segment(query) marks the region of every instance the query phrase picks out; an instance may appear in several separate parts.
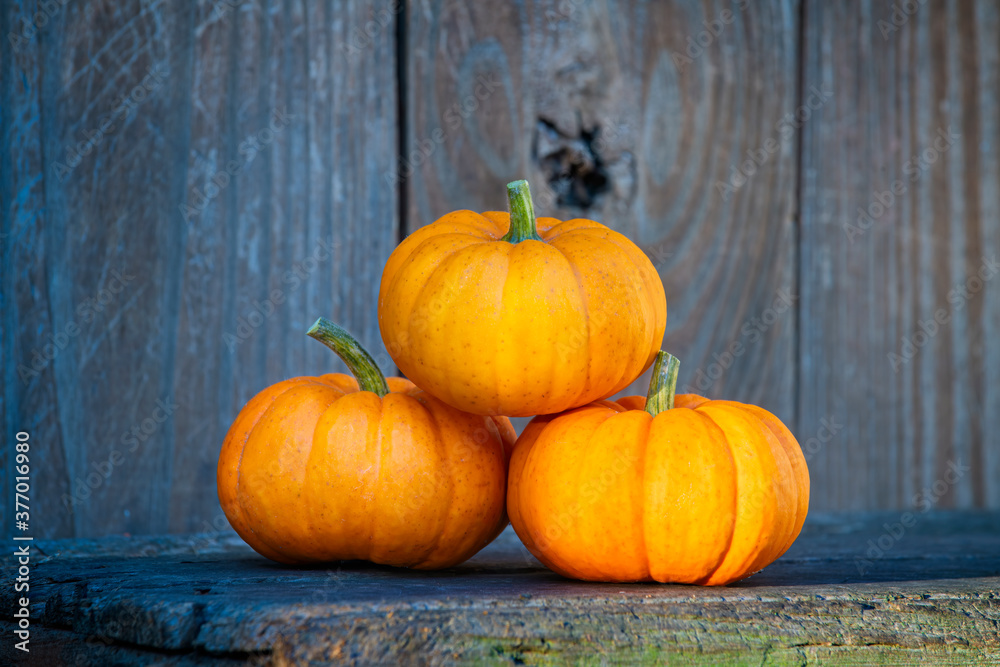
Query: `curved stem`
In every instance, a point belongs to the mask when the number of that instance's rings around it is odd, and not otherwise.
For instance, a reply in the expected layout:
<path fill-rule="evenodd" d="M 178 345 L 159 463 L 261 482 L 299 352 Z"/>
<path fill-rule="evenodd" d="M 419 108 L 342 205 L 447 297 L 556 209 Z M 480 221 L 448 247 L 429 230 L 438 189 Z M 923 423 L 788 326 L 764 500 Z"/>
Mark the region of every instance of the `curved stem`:
<path fill-rule="evenodd" d="M 654 417 L 662 412 L 673 408 L 678 374 L 680 362 L 677 358 L 661 350 L 657 354 L 654 364 L 646 402 L 645 410 Z"/>
<path fill-rule="evenodd" d="M 509 231 L 501 240 L 510 242 L 515 244 L 528 239 L 541 240 L 537 232 L 535 215 L 527 181 L 519 180 L 508 184 L 507 189 L 510 217 Z"/>
<path fill-rule="evenodd" d="M 371 391 L 380 397 L 384 397 L 389 391 L 385 378 L 375 361 L 353 336 L 341 327 L 321 317 L 307 330 L 307 335 L 323 343 L 337 354 L 345 363 L 357 381 L 361 391 Z"/>

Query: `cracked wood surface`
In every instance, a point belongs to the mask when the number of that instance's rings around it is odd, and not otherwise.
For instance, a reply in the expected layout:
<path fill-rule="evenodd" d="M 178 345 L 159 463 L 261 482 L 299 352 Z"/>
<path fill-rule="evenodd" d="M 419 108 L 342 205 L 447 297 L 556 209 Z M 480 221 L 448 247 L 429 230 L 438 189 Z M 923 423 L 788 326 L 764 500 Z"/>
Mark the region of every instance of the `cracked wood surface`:
<path fill-rule="evenodd" d="M 457 660 L 494 664 L 669 662 L 673 664 L 914 664 L 1000 663 L 1000 513 L 912 513 L 912 519 L 899 513 L 814 515 L 793 548 L 771 567 L 734 586 L 719 588 L 661 585 L 592 584 L 566 580 L 539 566 L 509 529 L 494 543 L 464 565 L 439 573 L 423 573 L 357 563 L 338 563 L 325 568 L 288 568 L 260 558 L 230 532 L 182 537 L 49 541 L 36 544 L 31 596 L 34 664 L 195 664 L 449 664 Z M 5 605 L 13 603 L 7 588 L 0 593 Z M 12 658 L 9 642 L 0 655 Z"/>

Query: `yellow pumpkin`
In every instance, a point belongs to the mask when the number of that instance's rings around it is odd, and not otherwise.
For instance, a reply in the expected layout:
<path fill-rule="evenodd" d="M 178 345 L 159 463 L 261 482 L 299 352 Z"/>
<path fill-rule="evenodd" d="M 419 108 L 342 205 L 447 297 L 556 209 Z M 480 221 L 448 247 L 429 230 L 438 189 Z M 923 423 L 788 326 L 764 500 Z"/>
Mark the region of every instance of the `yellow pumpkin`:
<path fill-rule="evenodd" d="M 228 432 L 220 456 L 217 475 L 220 504 L 236 532 L 259 553 L 281 563 L 304 563 L 360 559 L 382 564 L 423 569 L 445 568 L 464 561 L 494 539 L 507 523 L 505 508 L 506 465 L 515 432 L 506 417 L 486 417 L 462 412 L 417 389 L 411 382 L 401 378 L 384 378 L 374 361 L 345 330 L 321 318 L 308 333 L 337 351 L 355 376 L 337 374 L 289 379 L 263 390 L 242 409 Z"/>
<path fill-rule="evenodd" d="M 729 401 L 715 401 L 692 395 L 675 396 L 677 360 L 662 352 L 654 369 L 648 401 L 642 396 L 593 403 L 561 414 L 536 417 L 517 440 L 509 469 L 508 506 L 510 521 L 523 543 L 540 561 L 563 576 L 594 581 L 654 581 L 722 586 L 755 573 L 782 555 L 800 533 L 808 509 L 809 477 L 803 454 L 793 435 L 775 416 L 760 407 Z"/>
<path fill-rule="evenodd" d="M 386 348 L 402 372 L 421 388 L 463 411 L 491 415 L 526 416 L 557 412 L 605 397 L 626 387 L 651 364 L 660 346 L 666 323 L 666 299 L 658 273 L 644 253 L 626 237 L 592 220 L 535 218 L 526 181 L 508 184 L 509 213 L 456 211 L 413 233 L 393 251 L 383 272 L 378 303 L 379 324 Z"/>

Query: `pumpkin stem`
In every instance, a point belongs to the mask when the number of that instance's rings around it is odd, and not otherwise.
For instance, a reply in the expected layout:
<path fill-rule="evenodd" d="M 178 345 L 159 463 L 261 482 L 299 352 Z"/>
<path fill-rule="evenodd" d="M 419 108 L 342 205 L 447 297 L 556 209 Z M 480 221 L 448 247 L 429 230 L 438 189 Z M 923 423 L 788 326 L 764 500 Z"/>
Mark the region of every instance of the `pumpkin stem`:
<path fill-rule="evenodd" d="M 370 391 L 383 398 L 389 391 L 385 377 L 372 357 L 351 334 L 341 327 L 326 319 L 321 317 L 307 330 L 307 335 L 323 343 L 336 353 L 347 366 L 357 381 L 361 391 Z"/>
<path fill-rule="evenodd" d="M 680 362 L 677 358 L 661 350 L 656 355 L 649 387 L 645 409 L 653 417 L 664 411 L 673 409 L 677 381 Z"/>
<path fill-rule="evenodd" d="M 501 240 L 516 244 L 525 240 L 541 240 L 536 228 L 536 220 L 527 180 L 519 180 L 507 184 L 507 192 L 509 205 L 510 219 L 509 231 Z"/>

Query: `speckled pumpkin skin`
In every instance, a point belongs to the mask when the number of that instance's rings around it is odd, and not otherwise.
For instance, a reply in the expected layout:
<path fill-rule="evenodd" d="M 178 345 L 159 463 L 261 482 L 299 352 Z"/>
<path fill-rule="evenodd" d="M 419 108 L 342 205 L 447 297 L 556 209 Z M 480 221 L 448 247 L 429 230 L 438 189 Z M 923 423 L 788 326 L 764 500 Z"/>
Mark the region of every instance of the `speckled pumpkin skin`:
<path fill-rule="evenodd" d="M 515 244 L 501 240 L 509 229 L 509 213 L 456 211 L 413 233 L 392 253 L 383 272 L 378 305 L 379 324 L 385 346 L 403 374 L 431 394 L 464 411 L 480 414 L 523 416 L 558 412 L 606 397 L 626 387 L 651 364 L 661 344 L 667 318 L 666 298 L 658 273 L 643 252 L 626 237 L 592 220 L 537 218 L 537 231 L 542 240 L 525 240 Z"/>
<path fill-rule="evenodd" d="M 802 452 L 793 435 L 775 416 L 760 407 L 729 401 L 711 401 L 696 395 L 678 395 L 672 408 L 652 417 L 644 410 L 645 396 L 626 397 L 616 402 L 602 401 L 558 415 L 539 416 L 528 425 L 516 443 L 509 470 L 508 511 L 512 525 L 527 548 L 549 568 L 567 577 L 598 581 L 652 581 L 712 585 L 724 585 L 753 574 L 780 557 L 798 536 L 809 508 L 809 475 Z"/>
<path fill-rule="evenodd" d="M 424 393 L 404 378 L 386 378 L 390 393 L 383 397 L 359 389 L 356 380 L 347 374 L 292 378 L 267 388 L 245 406 L 228 432 L 219 460 L 217 476 L 220 503 L 233 528 L 255 551 L 273 560 L 287 564 L 359 559 L 382 564 L 423 569 L 445 568 L 466 560 L 495 538 L 507 524 L 505 508 L 506 467 L 516 433 L 508 420 L 463 413 Z"/>

